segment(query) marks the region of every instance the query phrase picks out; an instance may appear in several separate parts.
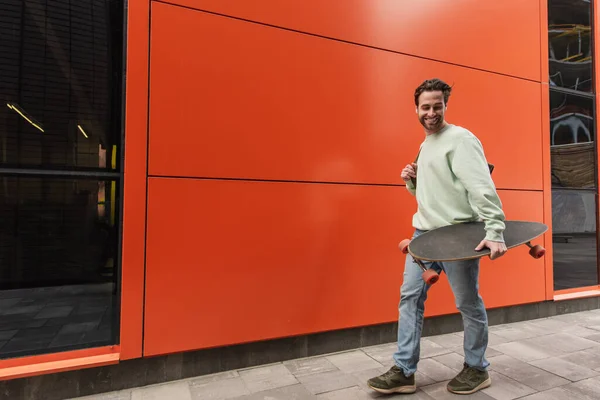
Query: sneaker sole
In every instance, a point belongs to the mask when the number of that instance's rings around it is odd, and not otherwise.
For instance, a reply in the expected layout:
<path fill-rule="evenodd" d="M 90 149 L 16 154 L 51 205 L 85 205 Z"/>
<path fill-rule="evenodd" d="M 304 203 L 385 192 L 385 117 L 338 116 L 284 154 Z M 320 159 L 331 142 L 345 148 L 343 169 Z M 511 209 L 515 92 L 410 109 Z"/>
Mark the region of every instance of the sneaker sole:
<path fill-rule="evenodd" d="M 472 394 L 478 391 L 486 388 L 491 386 L 491 377 L 485 381 L 480 384 L 480 385 L 469 391 L 458 391 L 452 390 L 448 388 L 448 391 L 455 394 L 463 395 L 467 395 Z"/>
<path fill-rule="evenodd" d="M 416 385 L 406 386 L 402 386 L 397 388 L 391 389 L 383 389 L 374 387 L 369 384 L 368 385 L 369 387 L 374 390 L 380 393 L 385 394 L 401 393 L 402 394 L 411 394 L 416 392 Z"/>

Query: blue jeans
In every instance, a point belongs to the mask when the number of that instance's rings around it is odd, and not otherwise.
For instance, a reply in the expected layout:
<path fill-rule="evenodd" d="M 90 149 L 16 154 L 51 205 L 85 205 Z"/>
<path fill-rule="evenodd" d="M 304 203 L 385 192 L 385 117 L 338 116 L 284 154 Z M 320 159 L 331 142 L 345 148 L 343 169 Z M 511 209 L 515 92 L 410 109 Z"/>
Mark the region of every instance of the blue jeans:
<path fill-rule="evenodd" d="M 425 263 L 426 268 L 432 268 L 439 274 L 445 272 L 454 295 L 457 308 L 462 314 L 464 330 L 464 343 L 465 363 L 480 370 L 484 370 L 489 366 L 489 362 L 485 359 L 485 354 L 488 343 L 488 328 L 487 313 L 482 299 L 479 293 L 478 277 L 479 273 L 479 259 L 454 262 Z M 425 284 L 421 276 L 423 271 L 413 260 L 412 256 L 407 253 L 399 308 L 398 349 L 393 358 L 396 365 L 403 370 L 406 376 L 410 376 L 416 372 L 420 356 L 420 344 L 424 315 L 425 303 L 429 286 Z M 417 230 L 413 238 L 424 233 Z"/>

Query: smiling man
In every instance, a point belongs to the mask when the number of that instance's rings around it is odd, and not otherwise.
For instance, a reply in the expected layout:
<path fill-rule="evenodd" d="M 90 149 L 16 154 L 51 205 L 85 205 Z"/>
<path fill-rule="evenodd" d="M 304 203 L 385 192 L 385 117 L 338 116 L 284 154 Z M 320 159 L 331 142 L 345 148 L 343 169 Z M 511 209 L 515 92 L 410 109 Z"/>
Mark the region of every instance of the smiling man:
<path fill-rule="evenodd" d="M 422 143 L 416 163 L 407 164 L 401 174 L 409 192 L 416 197 L 418 208 L 413 218 L 415 237 L 426 231 L 453 224 L 484 220 L 486 233 L 476 249 L 480 250 L 487 246 L 491 251 L 490 258 L 495 259 L 507 252 L 503 237 L 505 217 L 480 140 L 467 129 L 448 123 L 445 118 L 451 87 L 440 79 L 425 80 L 414 93 L 417 116 L 425 131 L 425 139 Z M 464 368 L 447 386 L 448 391 L 459 394 L 470 394 L 490 386 L 491 380 L 487 371 L 489 364 L 485 357 L 488 340 L 488 326 L 486 309 L 479 293 L 479 259 L 454 262 L 425 263 L 427 267 L 435 269 L 438 273 L 445 272 L 454 295 L 457 308 L 462 314 L 464 329 Z M 393 355 L 394 365 L 389 371 L 368 381 L 370 388 L 382 393 L 412 393 L 416 391 L 415 374 L 420 355 L 420 344 L 425 304 L 429 287 L 420 276 L 422 272 L 411 256 L 407 254 L 400 299 L 397 350 Z"/>

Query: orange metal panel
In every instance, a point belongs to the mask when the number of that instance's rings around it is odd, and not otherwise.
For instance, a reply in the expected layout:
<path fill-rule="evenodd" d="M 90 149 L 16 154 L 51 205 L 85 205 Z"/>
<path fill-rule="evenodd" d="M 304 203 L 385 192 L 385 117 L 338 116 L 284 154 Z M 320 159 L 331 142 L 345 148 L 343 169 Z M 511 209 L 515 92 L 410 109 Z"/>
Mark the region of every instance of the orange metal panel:
<path fill-rule="evenodd" d="M 239 0 L 235 1 L 209 0 L 166 0 L 168 2 L 292 29 L 447 62 L 459 64 L 539 81 L 539 22 L 539 5 L 536 1 L 524 0 L 484 1 L 478 0 L 422 0 L 418 1 L 400 0 L 286 0 Z"/>
<path fill-rule="evenodd" d="M 128 0 L 126 91 L 125 160 L 123 231 L 121 313 L 121 322 L 120 341 L 122 349 L 122 360 L 142 356 L 142 345 L 145 245 L 145 224 L 147 164 L 148 59 L 149 9 L 149 0 Z"/>
<path fill-rule="evenodd" d="M 423 79 L 438 76 L 456 85 L 449 104 L 448 117 L 451 122 L 470 128 L 483 141 L 490 161 L 497 166 L 494 177 L 500 188 L 542 189 L 539 84 L 528 81 L 325 39 L 154 2 L 152 13 L 150 139 L 149 171 L 151 175 L 242 178 L 337 182 L 396 183 L 400 166 L 414 158 L 423 134 L 416 117 L 413 96 L 414 89 Z"/>
<path fill-rule="evenodd" d="M 397 318 L 397 310 L 404 260 L 396 245 L 399 241 L 412 233 L 411 218 L 415 208 L 414 198 L 402 186 L 378 186 L 152 178 L 149 182 L 146 307 L 144 355 L 152 355 L 393 321 Z M 543 261 L 530 259 L 525 248 L 518 248 L 496 262 L 483 261 L 482 288 L 488 307 L 544 300 Z M 542 194 L 537 192 L 505 191 L 501 193 L 509 218 L 543 220 Z M 426 315 L 455 312 L 454 303 L 446 281 L 442 279 L 431 292 Z"/>
<path fill-rule="evenodd" d="M 5 380 L 21 378 L 51 373 L 55 373 L 86 368 L 96 367 L 118 363 L 120 346 L 108 346 L 104 347 L 86 349 L 34 356 L 22 357 L 10 359 L 0 360 L 0 381 Z"/>

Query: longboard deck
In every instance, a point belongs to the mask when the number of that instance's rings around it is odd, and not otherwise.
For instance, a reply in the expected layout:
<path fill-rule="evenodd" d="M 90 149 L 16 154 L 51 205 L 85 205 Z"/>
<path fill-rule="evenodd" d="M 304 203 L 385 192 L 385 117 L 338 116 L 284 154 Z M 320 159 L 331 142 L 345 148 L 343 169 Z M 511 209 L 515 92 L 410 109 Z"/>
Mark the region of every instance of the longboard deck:
<path fill-rule="evenodd" d="M 411 241 L 408 247 L 408 251 L 413 257 L 426 261 L 451 261 L 473 259 L 489 255 L 490 251 L 487 247 L 479 251 L 474 250 L 485 236 L 484 222 L 473 222 L 447 226 L 426 232 Z M 506 227 L 504 233 L 505 246 L 509 249 L 526 243 L 545 233 L 548 229 L 547 225 L 541 223 L 525 221 L 505 221 Z"/>

